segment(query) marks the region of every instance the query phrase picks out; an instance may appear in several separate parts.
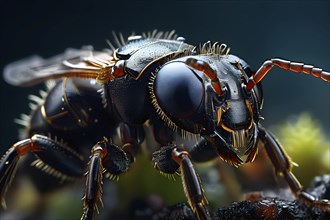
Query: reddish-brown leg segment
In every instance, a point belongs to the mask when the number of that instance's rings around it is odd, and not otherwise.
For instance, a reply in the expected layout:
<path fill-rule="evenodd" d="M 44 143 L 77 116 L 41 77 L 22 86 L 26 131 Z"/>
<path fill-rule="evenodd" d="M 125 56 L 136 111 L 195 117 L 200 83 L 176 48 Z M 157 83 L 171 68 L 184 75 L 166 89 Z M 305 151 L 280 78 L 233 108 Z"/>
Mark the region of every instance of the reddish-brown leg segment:
<path fill-rule="evenodd" d="M 41 169 L 48 173 L 64 180 L 71 180 L 83 176 L 83 167 L 84 163 L 81 155 L 62 144 L 48 137 L 36 134 L 31 137 L 31 138 L 20 141 L 13 145 L 0 160 L 0 197 L 2 205 L 5 207 L 5 195 L 10 185 L 15 173 L 19 159 L 29 152 L 34 153 L 39 158 L 33 165 Z"/>

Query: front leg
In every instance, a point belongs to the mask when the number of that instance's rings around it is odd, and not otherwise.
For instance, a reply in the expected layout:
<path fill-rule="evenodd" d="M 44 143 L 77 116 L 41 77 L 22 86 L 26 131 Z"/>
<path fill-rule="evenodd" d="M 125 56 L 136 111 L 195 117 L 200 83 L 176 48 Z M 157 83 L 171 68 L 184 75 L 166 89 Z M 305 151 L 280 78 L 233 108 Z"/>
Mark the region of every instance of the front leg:
<path fill-rule="evenodd" d="M 92 148 L 87 170 L 86 175 L 87 176 L 86 183 L 86 187 L 85 194 L 83 198 L 84 202 L 84 210 L 82 215 L 81 220 L 88 220 L 93 219 L 96 210 L 99 213 L 97 204 L 100 202 L 103 207 L 102 197 L 102 193 L 103 175 L 104 174 L 111 179 L 117 179 L 116 177 L 120 174 L 127 171 L 129 167 L 131 161 L 123 150 L 117 146 L 111 143 L 104 137 L 104 140 L 99 142 Z"/>
<path fill-rule="evenodd" d="M 301 185 L 294 175 L 291 171 L 292 163 L 290 159 L 280 145 L 270 133 L 265 129 L 259 126 L 259 136 L 260 140 L 264 143 L 264 146 L 269 157 L 275 169 L 276 173 L 283 175 L 291 190 L 296 197 L 310 206 L 314 206 L 330 213 L 330 201 L 326 199 L 319 199 L 312 195 L 304 191 L 303 190 Z"/>
<path fill-rule="evenodd" d="M 163 147 L 158 151 L 153 154 L 153 160 L 155 163 L 155 167 L 162 172 L 170 174 L 174 174 L 179 167 L 182 180 L 183 188 L 189 204 L 195 214 L 199 220 L 207 220 L 211 219 L 207 207 L 208 202 L 204 194 L 204 190 L 202 186 L 201 181 L 192 164 L 189 153 L 185 151 L 179 151 L 176 147 L 173 146 L 169 147 Z"/>
<path fill-rule="evenodd" d="M 211 219 L 208 210 L 206 206 L 208 203 L 206 198 L 204 194 L 204 190 L 202 186 L 201 181 L 199 177 L 194 168 L 189 156 L 188 152 L 184 151 L 178 151 L 175 147 L 172 152 L 172 157 L 180 166 L 182 181 L 184 190 L 189 203 L 192 208 L 193 212 L 196 214 L 198 219 Z"/>

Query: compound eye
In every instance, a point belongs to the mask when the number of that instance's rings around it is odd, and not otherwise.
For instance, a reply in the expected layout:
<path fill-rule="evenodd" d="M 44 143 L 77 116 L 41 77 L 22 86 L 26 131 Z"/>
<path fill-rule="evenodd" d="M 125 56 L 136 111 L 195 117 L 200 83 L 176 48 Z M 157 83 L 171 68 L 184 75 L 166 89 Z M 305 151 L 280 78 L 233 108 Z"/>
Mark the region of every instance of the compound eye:
<path fill-rule="evenodd" d="M 188 117 L 194 113 L 198 109 L 202 102 L 204 93 L 204 89 L 202 81 L 192 69 L 188 67 L 185 63 L 181 62 L 173 62 L 163 66 L 157 73 L 154 82 L 154 91 L 157 102 L 161 109 L 170 116 L 177 118 L 184 118 Z"/>

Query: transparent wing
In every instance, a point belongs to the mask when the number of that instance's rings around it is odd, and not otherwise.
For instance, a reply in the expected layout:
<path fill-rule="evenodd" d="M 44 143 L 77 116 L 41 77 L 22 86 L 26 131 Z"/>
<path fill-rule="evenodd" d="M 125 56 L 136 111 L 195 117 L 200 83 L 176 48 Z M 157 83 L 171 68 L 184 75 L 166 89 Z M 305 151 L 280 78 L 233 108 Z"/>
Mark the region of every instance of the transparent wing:
<path fill-rule="evenodd" d="M 63 77 L 75 77 L 92 78 L 97 79 L 100 75 L 110 73 L 110 69 L 114 64 L 114 58 L 110 55 L 112 51 L 106 51 L 102 52 L 98 51 L 93 51 L 93 47 L 84 47 L 81 49 L 75 49 L 69 48 L 63 53 L 50 58 L 45 59 L 37 55 L 32 56 L 9 64 L 4 69 L 3 76 L 5 81 L 11 85 L 24 87 L 31 86 L 44 82 L 51 79 L 57 79 Z"/>

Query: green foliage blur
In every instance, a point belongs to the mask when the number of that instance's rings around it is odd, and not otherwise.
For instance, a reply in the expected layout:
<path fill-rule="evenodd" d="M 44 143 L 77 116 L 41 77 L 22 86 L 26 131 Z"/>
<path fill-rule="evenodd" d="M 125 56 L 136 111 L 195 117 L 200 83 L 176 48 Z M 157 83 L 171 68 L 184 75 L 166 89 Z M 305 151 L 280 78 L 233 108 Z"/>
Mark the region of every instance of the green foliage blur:
<path fill-rule="evenodd" d="M 315 176 L 330 173 L 330 145 L 329 136 L 325 134 L 319 122 L 314 119 L 309 113 L 301 113 L 301 114 L 286 121 L 275 127 L 276 136 L 279 140 L 284 149 L 291 158 L 293 162 L 298 164 L 298 167 L 294 166 L 292 170 L 303 186 L 309 186 L 312 180 Z"/>

